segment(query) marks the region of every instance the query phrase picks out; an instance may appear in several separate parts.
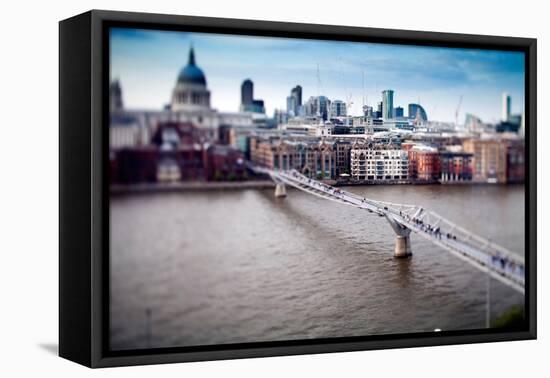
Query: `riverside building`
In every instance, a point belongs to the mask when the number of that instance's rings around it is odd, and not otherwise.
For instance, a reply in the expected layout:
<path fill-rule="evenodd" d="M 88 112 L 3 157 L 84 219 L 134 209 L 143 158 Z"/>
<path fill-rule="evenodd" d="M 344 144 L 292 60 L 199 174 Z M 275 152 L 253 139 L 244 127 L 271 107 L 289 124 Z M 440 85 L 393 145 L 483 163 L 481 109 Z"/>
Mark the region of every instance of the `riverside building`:
<path fill-rule="evenodd" d="M 282 139 L 277 137 L 264 138 L 260 137 L 252 137 L 250 141 L 250 149 L 251 161 L 258 165 L 272 169 L 279 170 L 288 170 L 295 169 L 308 177 L 316 179 L 334 179 L 336 174 L 336 156 L 334 144 L 326 141 L 308 140 L 291 141 Z"/>
<path fill-rule="evenodd" d="M 357 182 L 380 183 L 405 183 L 408 179 L 409 166 L 407 152 L 400 149 L 396 146 L 366 144 L 366 145 L 356 144 L 350 151 L 351 179 Z"/>
<path fill-rule="evenodd" d="M 473 155 L 473 181 L 491 183 L 507 183 L 507 145 L 502 139 L 492 138 L 488 139 L 471 139 L 465 140 L 463 145 L 465 151 Z"/>
<path fill-rule="evenodd" d="M 424 145 L 415 145 L 407 149 L 409 162 L 409 178 L 414 182 L 421 182 L 430 183 L 438 181 L 440 176 L 440 159 L 438 149 L 436 148 Z"/>
<path fill-rule="evenodd" d="M 440 181 L 445 184 L 449 183 L 468 182 L 472 180 L 472 166 L 473 154 L 461 151 L 456 151 L 446 150 L 441 152 L 440 153 L 441 175 Z"/>

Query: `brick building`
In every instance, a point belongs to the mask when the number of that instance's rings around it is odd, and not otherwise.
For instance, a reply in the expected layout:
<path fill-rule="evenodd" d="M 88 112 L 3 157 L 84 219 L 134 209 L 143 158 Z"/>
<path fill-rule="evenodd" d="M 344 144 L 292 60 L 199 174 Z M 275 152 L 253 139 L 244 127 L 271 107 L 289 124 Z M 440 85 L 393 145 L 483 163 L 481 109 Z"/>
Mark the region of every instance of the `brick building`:
<path fill-rule="evenodd" d="M 435 182 L 439 180 L 441 171 L 440 156 L 437 148 L 421 145 L 415 145 L 411 147 L 407 151 L 409 162 L 409 179 L 414 182 Z"/>
<path fill-rule="evenodd" d="M 473 154 L 473 181 L 477 182 L 500 183 L 507 183 L 507 160 L 508 146 L 506 142 L 500 139 L 469 139 L 464 141 L 464 151 Z"/>
<path fill-rule="evenodd" d="M 471 181 L 473 177 L 472 171 L 473 167 L 473 154 L 465 152 L 442 151 L 440 154 L 440 158 L 441 176 L 440 181 L 443 183 L 448 183 L 464 181 Z"/>

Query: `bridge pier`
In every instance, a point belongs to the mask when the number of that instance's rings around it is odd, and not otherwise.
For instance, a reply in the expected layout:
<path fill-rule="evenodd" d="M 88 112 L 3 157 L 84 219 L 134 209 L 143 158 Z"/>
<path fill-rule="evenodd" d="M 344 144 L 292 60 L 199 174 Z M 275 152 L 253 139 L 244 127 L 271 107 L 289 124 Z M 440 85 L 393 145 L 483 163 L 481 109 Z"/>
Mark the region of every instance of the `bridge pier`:
<path fill-rule="evenodd" d="M 277 182 L 276 181 L 275 194 L 274 192 L 275 197 L 279 198 L 286 197 L 287 194 L 285 185 L 283 184 L 285 183 Z"/>
<path fill-rule="evenodd" d="M 396 234 L 396 240 L 394 254 L 394 258 L 406 258 L 412 256 L 410 237 L 411 230 L 397 221 L 392 217 L 386 214 L 386 218 L 390 224 L 392 228 Z"/>
<path fill-rule="evenodd" d="M 396 241 L 394 255 L 395 258 L 404 258 L 412 256 L 411 248 L 410 237 L 409 235 L 405 236 L 397 235 L 396 237 Z"/>

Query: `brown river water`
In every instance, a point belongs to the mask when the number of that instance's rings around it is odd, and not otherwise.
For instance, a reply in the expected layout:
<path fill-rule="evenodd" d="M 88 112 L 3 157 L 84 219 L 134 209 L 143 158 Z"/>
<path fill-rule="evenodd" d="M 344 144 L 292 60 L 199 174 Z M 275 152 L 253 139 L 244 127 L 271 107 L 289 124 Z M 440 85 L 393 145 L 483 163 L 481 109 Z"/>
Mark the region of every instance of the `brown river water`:
<path fill-rule="evenodd" d="M 354 336 L 446 330 L 480 329 L 486 326 L 486 275 L 467 263 L 418 236 L 411 235 L 413 258 L 401 260 L 392 258 L 395 236 L 386 219 L 289 188 L 287 198 L 275 198 L 272 189 L 225 190 L 121 195 L 111 196 L 111 296 L 110 343 L 113 350 Z M 357 186 L 344 189 L 372 199 L 410 204 L 419 204 L 523 256 L 525 239 L 524 186 L 450 186 L 432 185 L 428 186 Z M 524 296 L 494 280 L 490 280 L 491 314 L 493 318 L 511 306 L 523 304 Z"/>

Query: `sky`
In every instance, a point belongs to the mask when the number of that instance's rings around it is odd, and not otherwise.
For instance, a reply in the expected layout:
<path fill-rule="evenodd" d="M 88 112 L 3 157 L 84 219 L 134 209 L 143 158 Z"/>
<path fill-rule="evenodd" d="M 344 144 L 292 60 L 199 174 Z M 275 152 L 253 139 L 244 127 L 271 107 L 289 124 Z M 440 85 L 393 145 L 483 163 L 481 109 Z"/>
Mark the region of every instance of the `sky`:
<path fill-rule="evenodd" d="M 394 106 L 403 106 L 406 115 L 408 103 L 419 103 L 427 110 L 429 120 L 453 122 L 460 101 L 459 122 L 463 122 L 466 113 L 474 114 L 486 122 L 498 122 L 502 113 L 502 92 L 508 92 L 512 98 L 512 113 L 522 113 L 524 109 L 524 53 L 517 52 L 336 41 L 298 39 L 114 28 L 110 35 L 110 78 L 120 80 L 123 93 L 124 106 L 129 109 L 159 109 L 168 104 L 180 70 L 187 64 L 189 47 L 194 46 L 196 62 L 205 74 L 213 108 L 223 111 L 237 112 L 240 104 L 240 86 L 247 77 L 254 82 L 254 98 L 264 100 L 268 116 L 276 109 L 286 109 L 286 99 L 294 85 L 302 85 L 304 102 L 311 96 L 324 95 L 333 100 L 337 99 L 351 103 L 350 114 L 360 115 L 363 104 L 374 106 L 381 100 L 381 93 L 385 88 L 394 90 Z"/>

